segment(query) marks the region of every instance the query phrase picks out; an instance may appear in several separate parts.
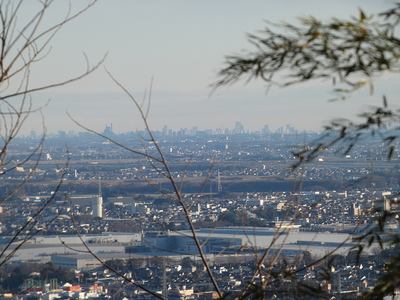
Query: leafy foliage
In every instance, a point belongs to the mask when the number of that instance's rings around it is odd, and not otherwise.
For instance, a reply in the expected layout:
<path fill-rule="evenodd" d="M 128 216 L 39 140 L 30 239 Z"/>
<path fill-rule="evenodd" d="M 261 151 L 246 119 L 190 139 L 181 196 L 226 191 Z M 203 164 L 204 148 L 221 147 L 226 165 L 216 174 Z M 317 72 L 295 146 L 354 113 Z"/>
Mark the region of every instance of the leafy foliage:
<path fill-rule="evenodd" d="M 215 87 L 233 83 L 242 77 L 247 75 L 249 80 L 260 78 L 268 83 L 286 86 L 296 83 L 322 78 L 330 78 L 334 84 L 338 82 L 346 84 L 347 88 L 339 88 L 334 91 L 341 93 L 347 93 L 366 84 L 372 84 L 371 77 L 386 71 L 399 71 L 400 41 L 395 35 L 395 28 L 398 22 L 400 14 L 400 4 L 393 9 L 375 16 L 367 16 L 361 9 L 358 18 L 351 18 L 351 20 L 342 20 L 334 18 L 327 24 L 313 17 L 300 18 L 300 26 L 295 26 L 287 23 L 273 24 L 260 31 L 260 35 L 248 34 L 249 42 L 255 46 L 256 50 L 240 56 L 227 56 L 226 61 L 226 67 L 219 71 L 220 80 L 215 83 Z M 276 75 L 282 75 L 278 80 L 274 80 Z M 276 31 L 269 28 L 276 27 Z"/>
<path fill-rule="evenodd" d="M 375 139 L 378 143 L 381 142 L 385 144 L 386 158 L 391 159 L 395 153 L 396 148 L 396 144 L 398 140 L 400 131 L 398 126 L 392 126 L 400 121 L 400 115 L 398 111 L 388 107 L 386 97 L 383 95 L 383 103 L 382 107 L 376 107 L 369 111 L 359 115 L 364 121 L 359 123 L 355 123 L 351 121 L 343 119 L 332 121 L 330 125 L 324 128 L 324 133 L 317 139 L 312 142 L 307 146 L 293 151 L 292 154 L 297 158 L 297 162 L 293 166 L 293 170 L 305 163 L 312 161 L 318 157 L 323 151 L 330 150 L 334 150 L 336 154 L 345 155 L 349 154 L 355 145 L 362 143 L 368 139 Z"/>
<path fill-rule="evenodd" d="M 255 51 L 249 51 L 243 55 L 234 55 L 226 57 L 225 66 L 218 72 L 219 80 L 212 86 L 216 88 L 233 83 L 246 76 L 248 81 L 255 79 L 260 79 L 267 82 L 269 89 L 272 85 L 285 86 L 317 79 L 330 79 L 335 87 L 334 92 L 338 95 L 334 99 L 346 99 L 353 92 L 365 86 L 369 86 L 371 95 L 373 91 L 373 79 L 386 72 L 400 72 L 400 40 L 396 35 L 395 31 L 400 19 L 400 6 L 398 2 L 394 8 L 376 15 L 367 15 L 360 9 L 358 17 L 353 17 L 349 20 L 344 20 L 333 18 L 328 22 L 323 22 L 313 17 L 300 18 L 300 25 L 296 26 L 288 23 L 276 24 L 271 23 L 257 34 L 248 34 L 249 42 L 255 47 Z M 325 127 L 325 132 L 323 136 L 306 147 L 293 151 L 293 155 L 299 160 L 294 166 L 294 169 L 304 163 L 314 160 L 322 151 L 336 147 L 337 152 L 345 155 L 349 153 L 355 144 L 367 138 L 378 136 L 387 146 L 387 157 L 391 158 L 394 153 L 397 140 L 399 135 L 399 128 L 389 125 L 399 123 L 400 118 L 399 111 L 388 107 L 387 97 L 383 95 L 383 104 L 359 115 L 363 121 L 356 123 L 344 119 L 334 120 L 330 125 Z"/>
<path fill-rule="evenodd" d="M 239 55 L 226 56 L 225 67 L 218 72 L 219 80 L 212 86 L 216 88 L 234 83 L 243 78 L 249 80 L 260 79 L 266 82 L 269 89 L 272 85 L 285 86 L 321 79 L 328 79 L 332 81 L 336 95 L 333 100 L 345 100 L 355 91 L 363 87 L 368 87 L 372 95 L 374 91 L 374 79 L 386 72 L 400 72 L 400 40 L 396 32 L 400 19 L 400 3 L 395 3 L 391 9 L 374 15 L 366 15 L 361 9 L 358 16 L 345 21 L 334 17 L 325 23 L 313 17 L 301 18 L 299 25 L 284 23 L 278 24 L 268 23 L 267 27 L 256 34 L 248 34 L 249 41 L 256 49 Z M 333 151 L 340 155 L 348 155 L 354 146 L 368 139 L 385 145 L 387 159 L 393 158 L 400 135 L 400 111 L 389 106 L 386 96 L 382 95 L 382 104 L 359 115 L 362 121 L 356 123 L 345 119 L 336 120 L 326 127 L 323 135 L 305 147 L 295 148 L 292 153 L 298 160 L 293 166 L 293 171 L 318 157 L 324 151 Z M 400 238 L 398 234 L 389 230 L 386 225 L 390 222 L 398 223 L 398 211 L 372 211 L 370 226 L 356 240 L 358 244 L 346 259 L 358 264 L 366 248 L 378 244 L 381 250 L 389 247 L 391 255 L 383 266 L 374 287 L 363 296 L 368 299 L 381 299 L 387 295 L 393 295 L 400 286 L 399 270 L 400 266 Z M 329 272 L 322 272 L 318 285 L 297 283 L 299 291 L 313 297 L 324 298 L 321 283 L 329 280 Z M 246 296 L 260 298 L 265 296 L 256 284 L 248 289 Z M 342 264 L 339 258 L 332 258 L 329 264 Z M 397 200 L 392 198 L 391 205 L 398 205 Z M 271 279 L 275 275 L 270 272 Z"/>

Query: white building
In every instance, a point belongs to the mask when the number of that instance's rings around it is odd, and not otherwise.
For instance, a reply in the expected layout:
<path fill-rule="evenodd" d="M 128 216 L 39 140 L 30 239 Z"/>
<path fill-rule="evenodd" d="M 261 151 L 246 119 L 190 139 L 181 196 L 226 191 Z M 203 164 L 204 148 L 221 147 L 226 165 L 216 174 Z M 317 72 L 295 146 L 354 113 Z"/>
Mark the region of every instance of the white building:
<path fill-rule="evenodd" d="M 97 217 L 101 218 L 103 217 L 102 213 L 102 209 L 103 199 L 101 195 L 99 195 L 92 198 L 92 213 L 93 217 Z"/>

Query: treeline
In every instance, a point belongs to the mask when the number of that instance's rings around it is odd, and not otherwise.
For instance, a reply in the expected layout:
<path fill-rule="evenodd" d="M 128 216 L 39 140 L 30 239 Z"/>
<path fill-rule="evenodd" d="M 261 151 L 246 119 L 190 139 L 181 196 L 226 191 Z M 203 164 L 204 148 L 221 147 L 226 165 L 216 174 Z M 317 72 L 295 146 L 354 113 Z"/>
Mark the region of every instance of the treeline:
<path fill-rule="evenodd" d="M 72 284 L 76 283 L 77 278 L 74 270 L 70 268 L 64 267 L 60 267 L 55 264 L 51 262 L 45 263 L 35 263 L 17 264 L 19 265 L 12 264 L 8 264 L 4 267 L 0 269 L 0 292 L 20 292 L 20 287 L 26 279 L 31 278 L 35 280 L 43 280 L 56 279 L 60 282 L 68 282 Z"/>
<path fill-rule="evenodd" d="M 312 180 L 305 179 L 300 181 L 302 186 L 302 191 L 322 191 L 337 190 L 346 186 L 351 186 L 356 189 L 370 188 L 373 181 L 374 188 L 388 188 L 397 185 L 400 181 L 400 175 L 396 172 L 376 172 L 372 175 L 359 178 L 354 178 L 350 180 L 332 179 L 332 178 Z M 291 179 L 287 179 L 274 177 L 243 177 L 235 177 L 222 181 L 222 185 L 223 191 L 232 193 L 253 192 L 290 192 L 294 190 L 295 184 L 299 184 Z M 107 197 L 142 194 L 155 194 L 155 189 L 144 180 L 126 180 L 124 181 L 105 181 L 102 186 L 103 197 Z M 182 193 L 217 193 L 217 183 L 215 179 L 210 182 L 204 182 L 208 179 L 198 178 L 194 180 L 190 178 L 187 180 L 183 179 L 182 189 Z M 72 191 L 77 194 L 98 194 L 98 181 L 70 181 L 61 187 L 61 191 Z M 30 195 L 34 195 L 40 192 L 48 192 L 54 189 L 54 185 L 47 183 L 40 184 L 36 183 L 28 183 L 20 189 L 18 196 Z M 0 196 L 4 196 L 15 188 L 14 182 L 10 181 L 2 185 Z M 169 184 L 165 181 L 159 179 L 154 181 L 157 188 L 163 189 L 168 192 Z"/>

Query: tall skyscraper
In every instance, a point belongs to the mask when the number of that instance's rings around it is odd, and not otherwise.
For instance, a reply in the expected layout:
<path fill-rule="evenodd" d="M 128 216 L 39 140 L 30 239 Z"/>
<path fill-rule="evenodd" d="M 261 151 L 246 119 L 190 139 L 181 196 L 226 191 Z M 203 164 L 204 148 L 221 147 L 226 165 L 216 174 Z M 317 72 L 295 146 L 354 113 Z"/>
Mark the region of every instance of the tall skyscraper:
<path fill-rule="evenodd" d="M 242 123 L 238 121 L 237 121 L 235 125 L 235 128 L 233 129 L 233 133 L 236 134 L 244 133 L 244 127 Z"/>
<path fill-rule="evenodd" d="M 263 129 L 262 130 L 262 134 L 265 135 L 269 134 L 269 125 L 264 125 Z"/>

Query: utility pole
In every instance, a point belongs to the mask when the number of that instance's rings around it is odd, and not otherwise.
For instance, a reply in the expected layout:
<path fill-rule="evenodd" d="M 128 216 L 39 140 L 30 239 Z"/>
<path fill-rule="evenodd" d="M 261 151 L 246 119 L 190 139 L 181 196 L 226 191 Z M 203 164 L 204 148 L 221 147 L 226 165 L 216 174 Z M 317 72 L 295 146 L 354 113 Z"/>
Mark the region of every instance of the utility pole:
<path fill-rule="evenodd" d="M 161 258 L 163 259 L 162 268 L 163 266 L 163 274 L 162 283 L 163 289 L 162 291 L 163 299 L 168 299 L 168 289 L 167 285 L 166 268 L 165 257 Z"/>

